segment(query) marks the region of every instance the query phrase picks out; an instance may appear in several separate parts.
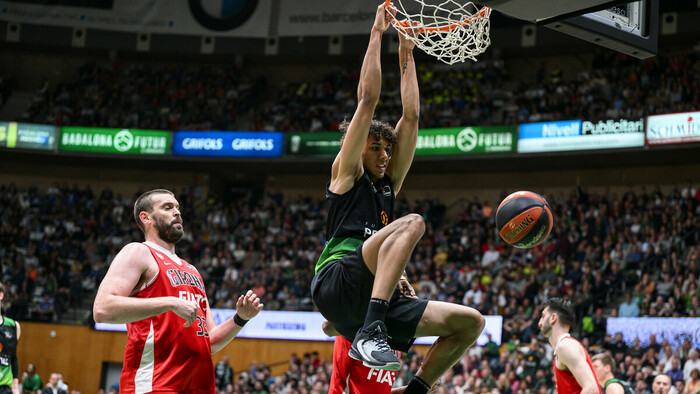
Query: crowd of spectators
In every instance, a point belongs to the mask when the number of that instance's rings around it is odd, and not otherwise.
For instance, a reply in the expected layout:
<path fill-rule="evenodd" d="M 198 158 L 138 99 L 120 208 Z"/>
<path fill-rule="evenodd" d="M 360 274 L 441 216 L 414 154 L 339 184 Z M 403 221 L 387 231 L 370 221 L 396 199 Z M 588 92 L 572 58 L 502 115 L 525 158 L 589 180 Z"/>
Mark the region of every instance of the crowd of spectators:
<path fill-rule="evenodd" d="M 469 349 L 462 359 L 441 378 L 435 389 L 436 393 L 454 394 L 473 393 L 497 393 L 501 394 L 532 393 L 551 394 L 555 393 L 552 370 L 553 348 L 549 343 L 532 336 L 528 342 L 520 343 L 508 341 L 499 346 L 491 340 L 484 346 L 475 346 Z M 621 339 L 621 333 L 613 337 L 606 337 L 602 344 L 593 344 L 586 337 L 582 342 L 592 355 L 607 353 L 615 360 L 614 376 L 632 387 L 637 394 L 652 394 L 652 380 L 661 373 L 669 376 L 671 384 L 670 394 L 696 394 L 700 389 L 700 351 L 691 347 L 689 339 L 675 350 L 665 340 L 658 342 L 652 333 L 645 346 L 640 346 L 640 338 L 635 338 L 634 346 L 629 346 Z M 245 371 L 232 372 L 227 379 L 217 379 L 217 390 L 223 394 L 243 393 L 270 394 L 303 393 L 327 393 L 332 369 L 331 362 L 318 357 L 316 352 L 304 354 L 301 358 L 294 354 L 290 357 L 288 371 L 278 376 L 272 376 L 269 366 L 256 362 L 251 363 Z M 413 378 L 423 360 L 423 355 L 412 350 L 401 356 L 402 365 L 393 382 L 395 388 L 404 385 Z M 230 367 L 226 360 L 216 364 L 218 368 Z M 535 314 L 540 313 L 535 306 Z"/>
<path fill-rule="evenodd" d="M 437 200 L 416 201 L 398 200 L 397 217 L 410 212 L 422 213 L 427 223 L 426 234 L 416 247 L 406 271 L 419 297 L 465 304 L 479 309 L 482 313 L 503 315 L 507 321 L 506 329 L 518 332 L 534 324 L 531 317 L 533 306 L 553 296 L 569 297 L 575 302 L 579 318 L 595 315 L 597 309 L 609 308 L 625 288 L 629 289 L 639 309 L 638 316 L 695 316 L 698 310 L 698 279 L 700 275 L 696 245 L 698 237 L 697 219 L 698 201 L 691 186 L 665 194 L 658 188 L 652 191 L 631 189 L 623 194 L 588 193 L 581 188 L 567 195 L 549 196 L 556 220 L 550 241 L 545 246 L 524 251 L 504 246 L 493 227 L 493 208 L 475 201 L 469 203 L 453 218 L 445 216 L 445 205 Z M 321 200 L 298 198 L 283 202 L 282 195 L 269 195 L 256 201 L 249 194 L 226 206 L 218 203 L 209 209 L 205 219 L 208 243 L 194 242 L 189 251 L 209 285 L 210 298 L 217 307 L 230 307 L 230 294 L 237 294 L 248 288 L 260 291 L 269 308 L 295 310 L 312 308 L 307 288 L 324 241 L 325 208 Z M 596 330 L 598 342 L 603 339 Z"/>
<path fill-rule="evenodd" d="M 85 187 L 56 185 L 40 192 L 36 187 L 20 191 L 16 186 L 2 184 L 0 188 L 0 262 L 6 291 L 3 306 L 7 315 L 21 321 L 27 320 L 50 321 L 84 321 L 95 292 L 111 261 L 125 243 L 142 239 L 138 229 L 134 227 L 131 212 L 134 200 L 133 196 L 124 197 L 105 188 L 96 195 L 89 186 Z M 190 216 L 192 211 L 189 192 L 184 191 L 177 197 L 184 202 L 183 214 Z"/>
<path fill-rule="evenodd" d="M 264 76 L 256 76 L 232 66 L 214 65 L 184 66 L 113 62 L 103 64 L 92 61 L 81 66 L 72 78 L 55 85 L 46 82 L 37 93 L 32 106 L 23 116 L 24 121 L 71 126 L 88 126 L 175 130 L 253 130 L 305 132 L 336 130 L 342 120 L 351 116 L 357 104 L 356 91 L 360 72 L 357 65 L 337 67 L 309 81 L 272 83 Z M 485 57 L 477 62 L 448 66 L 425 60 L 418 63 L 418 75 L 421 92 L 421 128 L 473 125 L 495 125 L 566 119 L 636 119 L 651 114 L 696 110 L 694 104 L 700 101 L 700 52 L 687 49 L 642 60 L 611 51 L 599 50 L 592 58 L 589 67 L 575 75 L 564 75 L 556 65 L 543 63 L 532 78 L 517 80 L 511 78 L 506 62 L 517 63 L 519 59 L 503 60 Z M 381 120 L 396 121 L 401 113 L 399 70 L 385 66 L 382 96 L 377 115 Z"/>
<path fill-rule="evenodd" d="M 416 211 L 426 219 L 426 234 L 416 247 L 406 273 L 420 298 L 460 303 L 477 308 L 483 313 L 504 316 L 503 333 L 507 363 L 489 363 L 490 376 L 482 366 L 484 355 L 470 352 L 462 371 L 446 378 L 459 384 L 511 387 L 512 393 L 549 384 L 547 368 L 536 368 L 531 376 L 526 373 L 531 348 L 548 347 L 537 341 L 538 304 L 550 297 L 562 296 L 574 301 L 579 324 L 575 329 L 593 349 L 615 346 L 621 339 L 606 337 L 606 316 L 696 317 L 700 307 L 697 216 L 700 209 L 700 194 L 690 184 L 665 191 L 640 186 L 623 192 L 589 192 L 580 187 L 558 195 L 544 193 L 553 209 L 555 222 L 549 241 L 540 247 L 522 250 L 504 246 L 493 225 L 494 208 L 477 200 L 464 202 L 455 215 L 446 215 L 446 205 L 437 199 L 397 201 L 397 216 Z M 124 244 L 143 239 L 130 213 L 136 195 L 123 196 L 106 189 L 96 192 L 87 187 L 56 185 L 47 190 L 21 189 L 11 185 L 0 185 L 0 260 L 7 291 L 4 302 L 5 315 L 21 320 L 85 320 L 95 290 L 114 256 Z M 184 189 L 177 194 L 188 231 L 178 247 L 178 254 L 198 267 L 206 283 L 209 300 L 214 308 L 232 308 L 238 295 L 251 288 L 263 299 L 267 310 L 314 310 L 308 292 L 313 269 L 324 243 L 325 207 L 322 201 L 308 197 L 293 197 L 273 192 L 262 195 L 246 194 L 229 198 L 227 203 L 212 197 L 205 199 L 203 211 L 195 212 L 194 190 Z M 624 358 L 620 365 L 625 374 L 633 364 L 638 371 L 643 369 L 637 360 Z M 311 381 L 320 373 L 305 371 L 304 381 Z M 688 359 L 688 350 L 671 350 Z M 514 370 L 499 371 L 498 366 Z"/>
<path fill-rule="evenodd" d="M 696 104 L 700 99 L 700 84 L 698 80 L 700 73 L 700 50 L 690 50 L 664 54 L 647 60 L 642 60 L 610 51 L 598 50 L 587 70 L 580 72 L 573 78 L 566 77 L 556 70 L 546 73 L 544 63 L 539 68 L 534 85 L 521 84 L 507 112 L 506 123 L 518 123 L 568 119 L 584 119 L 594 121 L 619 118 L 638 119 L 648 115 L 698 110 Z"/>
<path fill-rule="evenodd" d="M 510 394 L 521 393 L 555 394 L 551 367 L 553 360 L 553 349 L 550 344 L 533 336 L 528 343 L 508 341 L 499 346 L 489 338 L 487 345 L 471 347 L 461 360 L 442 377 L 434 389 L 439 394 L 488 393 Z M 630 385 L 637 394 L 651 394 L 652 382 L 656 376 L 663 373 L 669 376 L 671 383 L 670 394 L 696 394 L 700 389 L 700 351 L 691 347 L 689 339 L 676 349 L 672 348 L 666 340 L 659 342 L 654 334 L 650 335 L 645 346 L 640 345 L 640 338 L 634 338 L 634 345 L 628 345 L 622 340 L 621 333 L 613 337 L 606 337 L 603 344 L 593 344 L 585 337 L 583 343 L 591 354 L 607 353 L 615 359 L 615 366 L 612 370 L 615 377 Z M 314 351 L 302 355 L 290 354 L 287 371 L 276 376 L 271 371 L 271 367 L 261 362 L 252 361 L 244 371 L 234 371 L 226 356 L 215 366 L 217 394 L 327 394 L 333 368 L 331 361 L 322 358 Z M 394 387 L 403 386 L 412 379 L 423 361 L 423 355 L 412 349 L 401 355 L 402 367 L 392 380 Z M 23 392 L 29 394 L 43 394 L 45 389 L 39 375 L 30 362 L 21 380 Z M 52 373 L 48 385 L 67 387 L 60 373 Z M 118 394 L 118 388 L 113 387 L 109 393 Z M 535 315 L 540 312 L 535 306 Z M 72 389 L 71 394 L 80 393 Z"/>
<path fill-rule="evenodd" d="M 79 390 L 70 390 L 68 385 L 63 380 L 63 374 L 60 372 L 51 372 L 46 380 L 42 380 L 41 376 L 36 369 L 35 365 L 31 361 L 21 373 L 21 376 L 17 377 L 19 386 L 18 387 L 20 393 L 27 394 L 81 394 Z M 116 393 L 109 393 L 112 394 L 118 394 Z"/>
<path fill-rule="evenodd" d="M 665 340 L 634 338 L 631 346 L 621 334 L 607 335 L 606 317 L 696 317 L 700 310 L 699 213 L 700 193 L 689 184 L 664 191 L 638 186 L 621 193 L 588 191 L 580 186 L 566 194 L 546 195 L 556 220 L 548 243 L 526 251 L 507 247 L 498 237 L 493 220 L 494 207 L 480 200 L 465 202 L 455 215 L 446 215 L 446 204 L 438 199 L 397 201 L 397 217 L 415 211 L 426 219 L 426 234 L 416 247 L 406 272 L 419 297 L 469 305 L 486 314 L 503 316 L 503 345 L 474 346 L 442 379 L 438 393 L 552 393 L 552 347 L 538 337 L 539 303 L 558 295 L 574 302 L 578 324 L 574 329 L 591 353 L 610 352 L 616 361 L 615 376 L 630 383 L 638 394 L 649 393 L 655 374 L 668 373 L 678 394 L 696 393 L 700 382 L 700 359 L 688 340 L 675 349 Z M 314 80 L 276 84 L 235 67 L 211 65 L 194 66 L 87 62 L 68 80 L 55 85 L 45 82 L 21 120 L 58 125 L 203 130 L 324 131 L 334 129 L 356 109 L 357 67 L 337 68 Z M 700 98 L 700 54 L 696 49 L 670 53 L 643 60 L 603 50 L 597 52 L 587 70 L 571 76 L 543 63 L 532 80 L 513 80 L 508 72 L 509 60 L 486 59 L 453 67 L 424 61 L 417 64 L 421 91 L 421 126 L 425 128 L 470 125 L 495 125 L 563 119 L 634 119 L 651 114 L 695 110 Z M 96 192 L 84 186 L 58 184 L 46 190 L 0 184 L 0 266 L 5 287 L 4 314 L 20 321 L 87 321 L 93 295 L 114 256 L 125 243 L 143 240 L 130 212 L 137 194 L 123 196 L 106 189 Z M 324 245 L 326 210 L 322 200 L 270 192 L 261 196 L 252 193 L 225 199 L 205 198 L 204 209 L 195 212 L 195 191 L 186 189 L 177 194 L 187 231 L 177 253 L 197 267 L 206 283 L 208 299 L 214 308 L 232 308 L 238 295 L 251 288 L 264 300 L 266 310 L 314 310 L 309 291 L 314 265 Z M 326 393 L 333 365 L 314 354 L 291 355 L 287 373 L 273 377 L 268 366 L 255 362 L 245 371 L 225 374 L 232 379 L 218 388 L 224 393 Z M 400 117 L 399 70 L 385 68 L 378 118 L 394 121 Z M 423 358 L 413 351 L 403 355 L 403 367 L 397 374 L 395 386 L 411 381 Z M 15 82 L 0 79 L 0 109 L 10 95 Z"/>
<path fill-rule="evenodd" d="M 691 185 L 665 193 L 643 187 L 623 193 L 589 193 L 580 187 L 567 195 L 548 196 L 556 221 L 549 241 L 543 246 L 526 250 L 505 247 L 494 228 L 493 208 L 477 201 L 466 202 L 453 218 L 445 215 L 445 205 L 438 200 L 397 201 L 397 216 L 414 211 L 426 217 L 427 232 L 416 247 L 406 272 L 419 297 L 471 305 L 485 314 L 500 314 L 506 318 L 505 330 L 522 333 L 527 343 L 533 324 L 532 307 L 552 296 L 570 297 L 575 303 L 578 317 L 595 319 L 606 308 L 625 316 L 694 317 L 700 309 L 698 285 L 698 197 Z M 20 320 L 32 319 L 57 320 L 68 310 L 85 307 L 118 250 L 127 243 L 143 238 L 132 219 L 131 210 L 136 194 L 126 197 L 105 189 L 97 193 L 88 188 L 58 184 L 45 191 L 19 189 L 13 185 L 0 185 L 0 251 L 9 311 Z M 206 283 L 209 300 L 215 308 L 232 308 L 236 295 L 252 288 L 264 301 L 268 310 L 313 310 L 308 291 L 313 268 L 325 242 L 325 206 L 321 200 L 308 197 L 286 197 L 277 192 L 255 197 L 251 192 L 225 203 L 210 198 L 203 213 L 195 214 L 191 189 L 178 193 L 188 231 L 178 247 L 178 254 L 197 265 Z M 583 327 L 602 340 L 600 329 L 593 323 Z M 624 302 L 609 305 L 625 288 L 628 295 Z"/>
<path fill-rule="evenodd" d="M 651 334 L 648 339 L 635 337 L 632 345 L 628 345 L 624 339 L 622 333 L 618 333 L 614 336 L 607 337 L 602 347 L 591 347 L 596 352 L 608 352 L 615 362 L 615 367 L 612 371 L 616 377 L 629 383 L 636 393 L 643 393 L 648 391 L 655 376 L 662 373 L 668 375 L 675 390 L 681 394 L 687 393 L 694 394 L 700 391 L 700 350 L 691 346 L 690 339 L 686 339 L 675 348 L 665 339 L 658 343 L 656 334 Z"/>
<path fill-rule="evenodd" d="M 221 67 L 201 66 L 189 68 L 184 66 L 155 66 L 148 64 L 123 64 L 119 62 L 100 64 L 90 61 L 81 66 L 72 79 L 53 86 L 46 81 L 37 92 L 32 105 L 23 116 L 24 120 L 67 126 L 88 126 L 174 130 L 188 128 L 196 130 L 201 129 L 233 130 L 240 114 L 246 114 L 252 108 L 261 104 L 262 95 L 268 91 L 265 78 L 254 79 L 246 76 L 234 67 Z"/>

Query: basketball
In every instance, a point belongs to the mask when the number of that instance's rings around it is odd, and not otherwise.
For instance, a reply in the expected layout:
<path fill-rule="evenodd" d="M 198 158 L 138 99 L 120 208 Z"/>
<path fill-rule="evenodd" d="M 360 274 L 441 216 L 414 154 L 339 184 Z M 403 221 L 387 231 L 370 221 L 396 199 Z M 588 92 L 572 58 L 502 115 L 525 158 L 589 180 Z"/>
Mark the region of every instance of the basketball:
<path fill-rule="evenodd" d="M 529 191 L 518 191 L 506 197 L 499 205 L 496 212 L 496 224 L 501 238 L 510 245 L 517 248 L 530 248 L 540 244 L 547 238 L 551 231 L 553 224 L 553 217 L 550 206 L 542 196 Z"/>

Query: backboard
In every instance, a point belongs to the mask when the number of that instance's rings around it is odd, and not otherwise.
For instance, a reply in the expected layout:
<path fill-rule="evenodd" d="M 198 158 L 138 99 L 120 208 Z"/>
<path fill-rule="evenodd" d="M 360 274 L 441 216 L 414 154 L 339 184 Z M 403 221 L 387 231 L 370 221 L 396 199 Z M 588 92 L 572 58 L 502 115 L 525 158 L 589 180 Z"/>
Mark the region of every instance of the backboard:
<path fill-rule="evenodd" d="M 600 0 L 561 0 L 553 1 L 531 0 L 477 0 L 479 4 L 489 7 L 508 16 L 538 24 L 635 57 L 643 59 L 654 56 L 657 50 L 659 11 L 659 0 L 620 1 Z"/>

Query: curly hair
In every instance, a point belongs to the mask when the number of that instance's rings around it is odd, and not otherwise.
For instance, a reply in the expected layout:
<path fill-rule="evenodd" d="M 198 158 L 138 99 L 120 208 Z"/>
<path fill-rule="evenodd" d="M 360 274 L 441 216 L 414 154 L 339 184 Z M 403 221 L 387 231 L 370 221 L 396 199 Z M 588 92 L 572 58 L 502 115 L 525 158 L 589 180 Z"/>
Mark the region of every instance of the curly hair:
<path fill-rule="evenodd" d="M 389 123 L 373 119 L 369 131 L 369 135 L 373 137 L 378 141 L 383 137 L 387 142 L 393 146 L 397 143 L 397 138 L 395 130 Z M 345 119 L 339 126 L 339 130 L 342 134 L 340 141 L 341 147 L 345 138 L 350 122 Z"/>

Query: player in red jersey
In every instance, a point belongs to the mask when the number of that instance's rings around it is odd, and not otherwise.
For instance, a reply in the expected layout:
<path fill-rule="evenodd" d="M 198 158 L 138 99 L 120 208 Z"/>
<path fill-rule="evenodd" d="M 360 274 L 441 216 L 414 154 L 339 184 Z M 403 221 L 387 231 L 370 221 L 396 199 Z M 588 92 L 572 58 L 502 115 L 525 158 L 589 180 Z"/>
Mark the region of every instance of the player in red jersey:
<path fill-rule="evenodd" d="M 396 394 L 403 393 L 407 386 L 393 387 L 397 372 L 378 369 L 365 366 L 362 361 L 356 360 L 349 356 L 349 350 L 352 345 L 352 343 L 337 332 L 333 326 L 325 320 L 322 327 L 325 334 L 329 336 L 335 336 L 334 350 L 333 355 L 333 367 L 328 394 L 342 394 L 346 392 L 353 393 Z M 438 383 L 436 382 L 427 394 L 434 393 L 437 389 Z M 400 357 L 399 351 L 395 351 L 397 357 Z"/>
<path fill-rule="evenodd" d="M 334 350 L 333 355 L 333 367 L 328 394 L 344 394 L 347 387 L 349 393 L 362 393 L 393 394 L 402 393 L 406 387 L 392 388 L 396 375 L 397 371 L 387 371 L 375 368 L 365 366 L 362 361 L 355 360 L 348 355 L 352 343 L 339 334 L 335 329 L 328 321 L 324 321 L 322 328 L 325 334 L 329 336 L 335 336 Z"/>
<path fill-rule="evenodd" d="M 548 339 L 554 350 L 554 363 L 553 367 L 556 380 L 557 394 L 602 394 L 601 389 L 598 383 L 589 354 L 580 342 L 570 336 L 569 331 L 575 316 L 571 302 L 560 298 L 551 298 L 542 305 L 543 311 L 538 325 L 544 337 Z"/>
<path fill-rule="evenodd" d="M 120 382 L 120 393 L 175 392 L 194 394 L 215 392 L 215 379 L 211 355 L 228 344 L 242 328 L 246 321 L 256 316 L 264 305 L 251 290 L 238 298 L 236 316 L 216 326 L 210 310 L 202 278 L 194 266 L 179 258 L 175 253 L 175 245 L 184 234 L 178 203 L 172 192 L 160 188 L 143 193 L 134 204 L 134 217 L 147 242 L 127 244 L 114 259 L 97 293 L 93 309 L 95 322 L 127 323 L 128 339 Z"/>
<path fill-rule="evenodd" d="M 347 386 L 349 393 L 360 393 L 391 394 L 402 393 L 405 389 L 406 385 L 398 388 L 393 388 L 394 381 L 396 377 L 396 371 L 390 371 L 367 367 L 362 362 L 351 358 L 348 354 L 352 343 L 343 337 L 339 335 L 335 338 L 333 357 L 333 370 L 331 376 L 331 380 L 328 394 L 340 394 L 344 393 Z"/>

